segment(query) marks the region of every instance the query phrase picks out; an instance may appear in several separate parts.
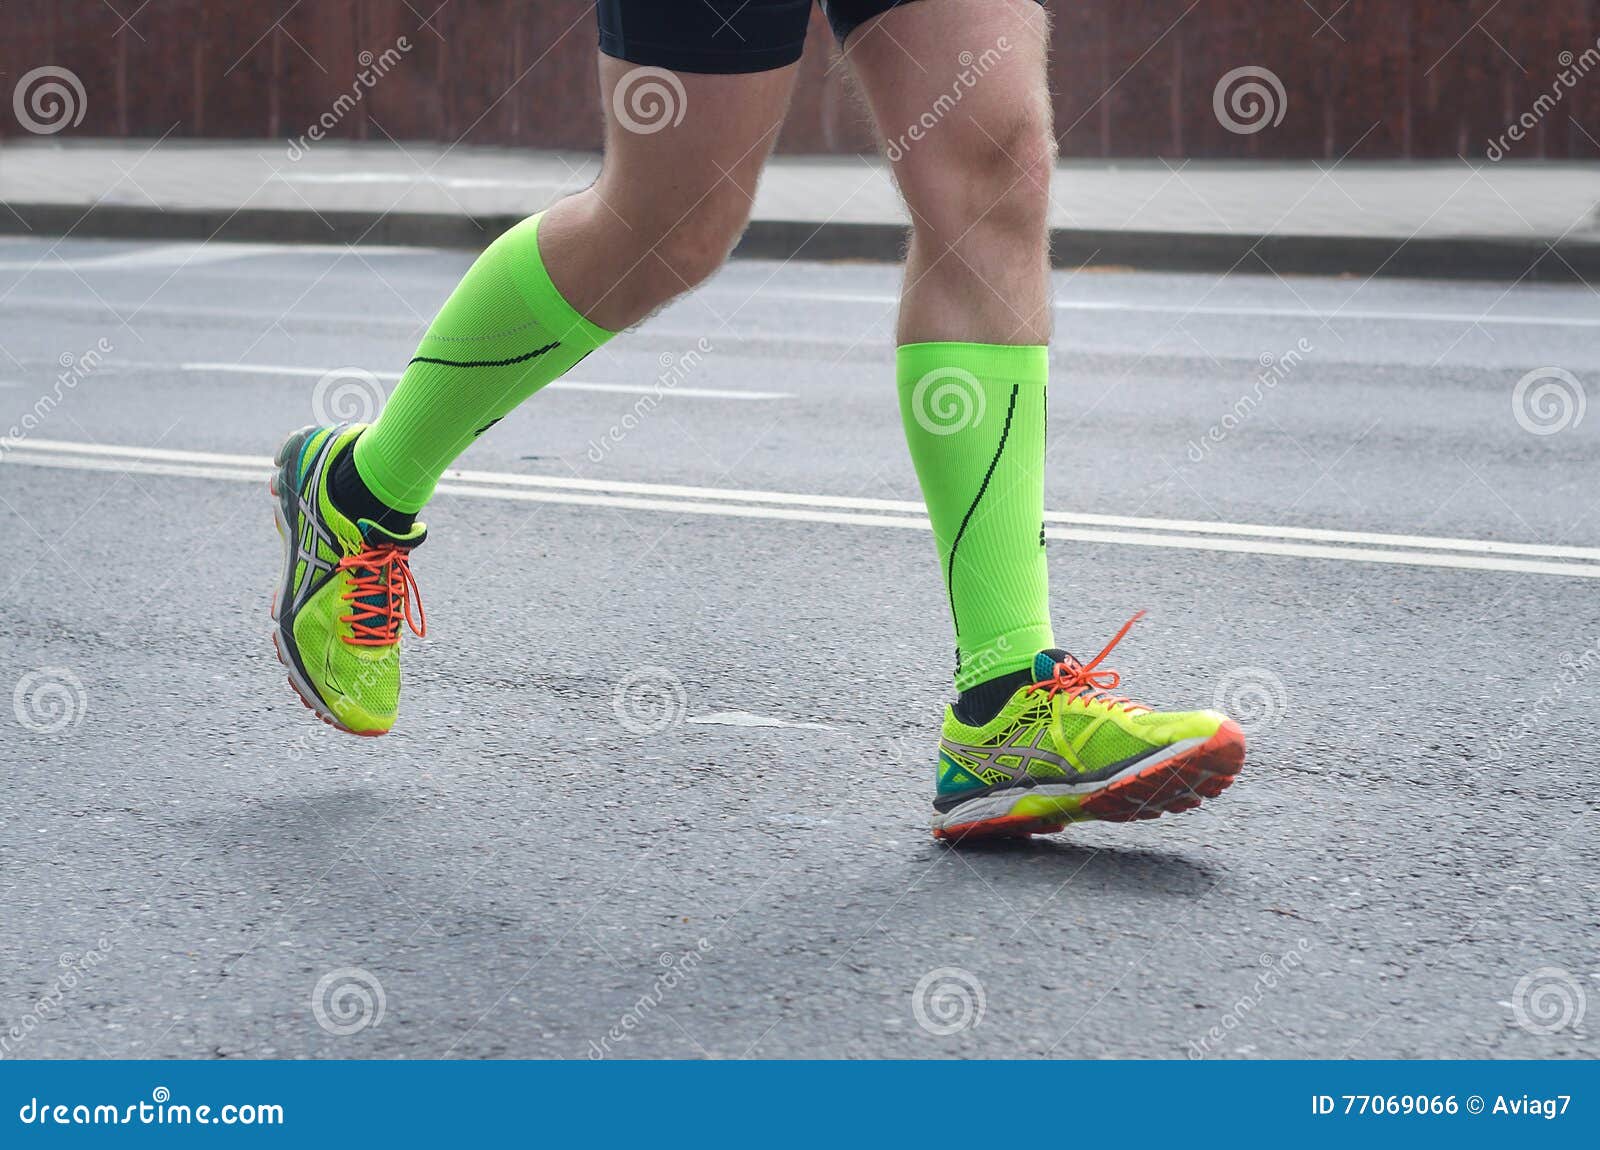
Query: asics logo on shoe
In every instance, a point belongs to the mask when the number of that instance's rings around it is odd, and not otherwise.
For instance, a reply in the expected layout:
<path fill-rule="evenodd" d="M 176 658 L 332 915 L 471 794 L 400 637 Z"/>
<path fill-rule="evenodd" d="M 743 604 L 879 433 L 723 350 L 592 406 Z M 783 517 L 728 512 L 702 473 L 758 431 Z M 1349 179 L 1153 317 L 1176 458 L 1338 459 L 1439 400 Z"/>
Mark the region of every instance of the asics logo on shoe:
<path fill-rule="evenodd" d="M 343 551 L 334 536 L 320 521 L 316 513 L 325 469 L 322 465 L 324 455 L 337 437 L 330 433 L 309 470 L 305 490 L 296 489 L 294 494 L 296 515 L 302 530 L 295 535 L 295 566 L 304 565 L 304 574 L 294 591 L 292 607 L 298 609 L 326 579 L 320 578 L 331 574 L 338 562 L 322 558 L 320 547 L 325 547 L 330 555 L 339 556 Z"/>
<path fill-rule="evenodd" d="M 1042 725 L 1035 728 L 1021 728 L 1013 732 L 1003 742 L 991 744 L 970 744 L 943 737 L 940 741 L 940 752 L 985 782 L 1016 781 L 1030 776 L 1029 766 L 1034 763 L 1045 763 L 1057 769 L 1047 773 L 1054 775 L 1059 772 L 1074 773 L 1078 767 L 1052 749 L 1040 746 L 1049 736 L 1049 727 Z M 1000 762 L 1002 757 L 1015 763 Z"/>

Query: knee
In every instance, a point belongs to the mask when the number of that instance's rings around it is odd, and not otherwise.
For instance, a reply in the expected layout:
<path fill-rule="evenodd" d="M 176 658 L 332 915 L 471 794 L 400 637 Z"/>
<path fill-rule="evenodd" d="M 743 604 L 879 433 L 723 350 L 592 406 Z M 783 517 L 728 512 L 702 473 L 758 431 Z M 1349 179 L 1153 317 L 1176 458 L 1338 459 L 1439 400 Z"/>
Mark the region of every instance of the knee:
<path fill-rule="evenodd" d="M 714 192 L 699 202 L 685 207 L 682 218 L 670 221 L 653 245 L 652 254 L 681 289 L 696 286 L 714 274 L 725 262 L 748 222 L 750 207 L 749 199 L 740 192 Z"/>
<path fill-rule="evenodd" d="M 915 164 L 916 157 L 908 153 L 899 175 L 918 236 L 953 247 L 964 237 L 981 235 L 986 243 L 1008 239 L 1031 244 L 1041 242 L 1048 229 L 1050 181 L 1056 156 L 1047 112 L 1022 109 L 999 115 L 975 116 L 952 127 L 948 141 Z"/>
<path fill-rule="evenodd" d="M 677 188 L 658 189 L 652 194 L 638 185 L 630 186 L 623 195 L 605 195 L 600 222 L 607 224 L 631 278 L 648 283 L 654 303 L 660 303 L 706 280 L 720 268 L 748 222 L 751 198 L 726 178 L 721 184 L 708 188 L 694 181 Z"/>

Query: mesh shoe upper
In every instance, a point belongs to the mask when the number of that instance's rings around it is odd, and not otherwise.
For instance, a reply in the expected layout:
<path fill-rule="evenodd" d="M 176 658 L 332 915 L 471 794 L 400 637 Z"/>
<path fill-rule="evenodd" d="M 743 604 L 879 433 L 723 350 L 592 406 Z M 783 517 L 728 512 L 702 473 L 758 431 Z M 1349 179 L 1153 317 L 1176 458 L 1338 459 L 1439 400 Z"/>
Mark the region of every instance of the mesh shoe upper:
<path fill-rule="evenodd" d="M 399 626 L 405 621 L 420 635 L 424 627 L 408 563 L 409 551 L 425 539 L 426 528 L 418 523 L 405 535 L 394 535 L 368 520 L 350 521 L 331 501 L 326 480 L 334 462 L 363 429 L 357 426 L 315 431 L 302 446 L 295 468 L 298 516 L 293 524 L 299 549 L 289 621 L 296 655 L 309 683 L 344 725 L 358 731 L 386 730 L 394 722 L 399 694 Z"/>
<path fill-rule="evenodd" d="M 1042 650 L 1035 658 L 1032 683 L 1019 688 L 995 717 L 981 726 L 968 726 L 948 709 L 942 733 L 937 774 L 937 798 L 946 798 L 993 787 L 1095 777 L 1182 740 L 1211 737 L 1226 719 L 1216 711 L 1160 712 L 1111 692 L 1121 682 L 1118 673 L 1101 668 L 1102 661 L 1132 625 L 1132 619 L 1104 650 L 1086 665 L 1064 651 Z"/>

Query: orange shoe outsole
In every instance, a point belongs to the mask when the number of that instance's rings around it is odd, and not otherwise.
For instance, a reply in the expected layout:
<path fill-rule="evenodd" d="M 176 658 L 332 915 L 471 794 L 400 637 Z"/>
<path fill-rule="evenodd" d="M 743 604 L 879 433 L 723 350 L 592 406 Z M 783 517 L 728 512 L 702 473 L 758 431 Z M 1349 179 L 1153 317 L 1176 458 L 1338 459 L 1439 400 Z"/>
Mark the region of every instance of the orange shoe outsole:
<path fill-rule="evenodd" d="M 1200 806 L 1203 799 L 1217 797 L 1234 782 L 1245 762 L 1245 740 L 1242 730 L 1231 720 L 1224 723 L 1208 741 L 1177 756 L 1116 779 L 1102 789 L 1083 797 L 1075 812 L 1067 817 L 1024 815 L 1009 815 L 934 829 L 934 838 L 946 841 L 968 841 L 993 838 L 1013 838 L 1060 832 L 1071 822 L 1091 820 L 1125 822 L 1157 818 L 1164 813 L 1177 813 Z"/>

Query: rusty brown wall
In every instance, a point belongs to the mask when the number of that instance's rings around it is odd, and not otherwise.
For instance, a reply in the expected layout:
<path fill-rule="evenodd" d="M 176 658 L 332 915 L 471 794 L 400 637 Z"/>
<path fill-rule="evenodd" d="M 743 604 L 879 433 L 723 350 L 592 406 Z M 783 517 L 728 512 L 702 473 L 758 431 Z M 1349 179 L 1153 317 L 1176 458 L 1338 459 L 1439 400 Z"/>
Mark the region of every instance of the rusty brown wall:
<path fill-rule="evenodd" d="M 1600 4 L 1590 0 L 1305 0 L 1050 0 L 1055 22 L 1052 82 L 1063 153 L 1070 156 L 1437 157 L 1476 154 L 1555 82 L 1563 51 L 1578 56 L 1600 36 Z M 13 87 L 40 65 L 70 69 L 87 94 L 82 120 L 62 136 L 297 137 L 351 87 L 362 52 L 380 53 L 404 35 L 413 47 L 331 133 L 339 137 L 585 148 L 597 147 L 600 125 L 594 78 L 595 29 L 587 0 L 179 0 L 8 0 L 0 10 L 0 135 L 22 134 L 12 106 Z M 852 151 L 870 146 L 870 132 L 818 17 L 793 112 L 780 146 L 787 151 Z M 1600 153 L 1600 68 L 1574 85 L 1513 153 L 1521 158 L 1593 157 Z M 1253 134 L 1229 133 L 1213 114 L 1212 93 L 1221 75 L 1242 64 L 1268 68 L 1281 80 L 1287 101 L 1282 124 Z"/>

